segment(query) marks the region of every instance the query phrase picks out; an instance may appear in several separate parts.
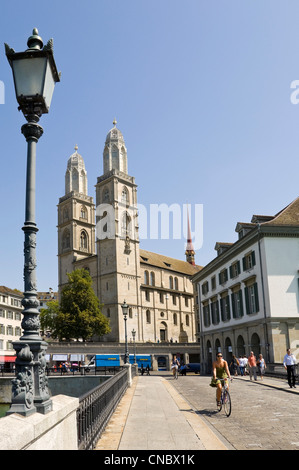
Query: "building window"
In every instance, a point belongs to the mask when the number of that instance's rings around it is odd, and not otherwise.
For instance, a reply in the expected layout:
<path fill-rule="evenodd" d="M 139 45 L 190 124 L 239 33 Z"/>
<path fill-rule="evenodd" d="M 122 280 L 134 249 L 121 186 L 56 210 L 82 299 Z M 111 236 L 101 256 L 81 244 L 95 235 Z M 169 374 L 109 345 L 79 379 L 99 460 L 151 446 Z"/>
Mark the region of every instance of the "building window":
<path fill-rule="evenodd" d="M 232 293 L 231 298 L 232 302 L 233 318 L 239 318 L 243 317 L 243 308 L 242 293 L 241 289 L 237 291 Z"/>
<path fill-rule="evenodd" d="M 87 235 L 85 231 L 82 231 L 80 235 L 80 248 L 84 250 L 87 250 L 88 244 L 88 239 Z"/>
<path fill-rule="evenodd" d="M 202 294 L 205 295 L 208 293 L 209 289 L 208 285 L 208 281 L 207 281 L 203 283 L 202 286 Z"/>
<path fill-rule="evenodd" d="M 144 284 L 148 285 L 149 283 L 149 275 L 148 271 L 145 271 L 144 274 Z"/>
<path fill-rule="evenodd" d="M 226 283 L 228 279 L 228 273 L 227 269 L 222 270 L 219 274 L 219 284 L 222 285 Z"/>
<path fill-rule="evenodd" d="M 150 284 L 151 286 L 155 286 L 155 276 L 154 272 L 151 272 L 150 275 Z"/>
<path fill-rule="evenodd" d="M 169 276 L 169 288 L 172 289 L 173 289 L 173 277 L 171 276 Z"/>
<path fill-rule="evenodd" d="M 80 217 L 83 219 L 87 219 L 87 211 L 85 206 L 82 206 L 80 210 Z"/>
<path fill-rule="evenodd" d="M 109 196 L 109 189 L 107 188 L 105 188 L 103 192 L 103 202 L 109 202 L 110 197 Z"/>
<path fill-rule="evenodd" d="M 203 317 L 204 325 L 205 327 L 209 327 L 211 323 L 210 318 L 209 304 L 207 303 L 203 305 Z"/>
<path fill-rule="evenodd" d="M 175 276 L 174 281 L 175 290 L 178 290 L 178 278 L 176 277 Z"/>
<path fill-rule="evenodd" d="M 248 315 L 256 313 L 259 311 L 259 307 L 258 290 L 257 283 L 252 284 L 252 285 L 245 287 L 245 293 L 246 311 Z"/>
<path fill-rule="evenodd" d="M 160 303 L 163 303 L 164 305 L 164 296 L 163 292 L 160 292 L 159 296 L 160 294 Z"/>
<path fill-rule="evenodd" d="M 225 322 L 229 320 L 230 320 L 230 313 L 229 296 L 227 295 L 225 296 L 223 296 L 220 300 L 221 318 L 222 321 Z"/>
<path fill-rule="evenodd" d="M 211 279 L 211 286 L 212 290 L 216 289 L 216 278 L 214 275 Z"/>
<path fill-rule="evenodd" d="M 190 326 L 190 323 L 189 316 L 187 313 L 186 318 L 186 326 Z"/>
<path fill-rule="evenodd" d="M 121 199 L 121 203 L 127 207 L 128 205 L 129 207 L 129 196 L 128 191 L 126 187 L 124 187 L 122 191 Z"/>
<path fill-rule="evenodd" d="M 131 238 L 131 219 L 127 212 L 125 212 L 122 217 L 122 223 L 121 230 L 121 234 L 124 239 L 127 237 Z"/>
<path fill-rule="evenodd" d="M 217 299 L 214 299 L 211 303 L 211 307 L 212 323 L 215 325 L 219 324 L 220 319 L 219 316 L 219 304 Z"/>
<path fill-rule="evenodd" d="M 147 290 L 145 290 L 145 299 L 146 301 L 150 301 L 150 292 Z"/>
<path fill-rule="evenodd" d="M 243 271 L 247 271 L 251 269 L 255 266 L 256 262 L 255 257 L 255 253 L 253 250 L 252 252 L 244 256 L 242 260 L 243 264 Z"/>
<path fill-rule="evenodd" d="M 231 279 L 236 277 L 240 274 L 241 270 L 240 265 L 240 261 L 236 261 L 231 265 L 229 269 L 230 273 L 230 277 Z"/>
<path fill-rule="evenodd" d="M 151 322 L 151 317 L 150 310 L 146 310 L 146 323 L 150 324 Z"/>
<path fill-rule="evenodd" d="M 69 230 L 65 230 L 63 233 L 62 244 L 62 248 L 65 249 L 66 249 L 70 247 L 70 234 Z"/>
<path fill-rule="evenodd" d="M 185 297 L 185 307 L 189 307 L 189 298 L 187 297 Z"/>
<path fill-rule="evenodd" d="M 173 315 L 173 324 L 176 325 L 177 325 L 177 315 L 175 312 Z"/>

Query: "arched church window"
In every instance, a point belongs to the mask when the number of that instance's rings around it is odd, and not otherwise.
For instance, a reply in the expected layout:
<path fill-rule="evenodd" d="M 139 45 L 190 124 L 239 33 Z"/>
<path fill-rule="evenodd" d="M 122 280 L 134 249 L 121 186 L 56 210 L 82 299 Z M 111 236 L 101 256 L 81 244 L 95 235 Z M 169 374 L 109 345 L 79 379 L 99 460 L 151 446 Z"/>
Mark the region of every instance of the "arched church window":
<path fill-rule="evenodd" d="M 67 229 L 63 232 L 62 243 L 62 248 L 65 249 L 70 248 L 70 233 L 68 229 Z"/>
<path fill-rule="evenodd" d="M 145 271 L 144 274 L 144 284 L 148 285 L 149 283 L 149 275 L 148 271 Z"/>
<path fill-rule="evenodd" d="M 119 169 L 119 151 L 117 147 L 115 146 L 113 146 L 112 151 L 112 169 Z"/>
<path fill-rule="evenodd" d="M 155 286 L 155 276 L 154 272 L 151 272 L 150 275 L 150 284 L 151 286 Z"/>
<path fill-rule="evenodd" d="M 63 220 L 68 220 L 69 218 L 69 212 L 68 207 L 67 207 L 63 209 Z"/>
<path fill-rule="evenodd" d="M 174 281 L 175 290 L 178 290 L 178 278 L 176 277 L 175 276 Z"/>
<path fill-rule="evenodd" d="M 83 219 L 87 219 L 87 210 L 85 206 L 81 206 L 80 215 L 81 218 Z"/>
<path fill-rule="evenodd" d="M 107 188 L 105 188 L 103 192 L 103 202 L 109 202 L 110 198 L 109 193 L 109 189 Z"/>
<path fill-rule="evenodd" d="M 129 237 L 130 239 L 131 237 L 131 219 L 127 212 L 126 211 L 123 215 L 122 220 L 121 234 L 123 238 Z"/>
<path fill-rule="evenodd" d="M 127 208 L 129 205 L 129 195 L 128 191 L 126 187 L 124 187 L 122 191 L 121 199 L 121 203 L 125 205 Z"/>
<path fill-rule="evenodd" d="M 81 249 L 85 249 L 86 250 L 88 246 L 88 239 L 87 235 L 85 231 L 82 231 L 80 235 L 80 247 Z"/>
<path fill-rule="evenodd" d="M 73 168 L 72 173 L 72 190 L 75 191 L 79 192 L 79 176 L 78 172 L 76 168 Z"/>
<path fill-rule="evenodd" d="M 169 276 L 169 288 L 172 289 L 173 289 L 173 277 L 171 276 Z"/>

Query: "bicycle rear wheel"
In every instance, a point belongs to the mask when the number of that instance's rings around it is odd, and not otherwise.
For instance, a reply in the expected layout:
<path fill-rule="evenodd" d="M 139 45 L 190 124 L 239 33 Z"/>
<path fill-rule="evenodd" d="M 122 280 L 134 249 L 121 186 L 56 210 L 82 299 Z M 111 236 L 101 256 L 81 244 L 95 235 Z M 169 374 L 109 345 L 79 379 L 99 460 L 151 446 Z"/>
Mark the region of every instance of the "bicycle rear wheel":
<path fill-rule="evenodd" d="M 226 416 L 229 417 L 231 413 L 231 400 L 229 392 L 226 389 L 223 394 L 223 405 Z"/>

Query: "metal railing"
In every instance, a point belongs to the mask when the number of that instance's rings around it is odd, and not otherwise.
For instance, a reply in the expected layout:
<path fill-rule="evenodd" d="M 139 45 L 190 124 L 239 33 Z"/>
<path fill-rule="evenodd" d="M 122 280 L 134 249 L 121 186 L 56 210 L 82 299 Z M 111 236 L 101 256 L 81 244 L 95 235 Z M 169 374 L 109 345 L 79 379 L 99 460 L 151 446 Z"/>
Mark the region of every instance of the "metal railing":
<path fill-rule="evenodd" d="M 91 390 L 79 398 L 79 406 L 77 411 L 78 450 L 91 450 L 95 447 L 111 416 L 126 390 L 128 386 L 128 369 L 123 369 L 104 383 Z"/>

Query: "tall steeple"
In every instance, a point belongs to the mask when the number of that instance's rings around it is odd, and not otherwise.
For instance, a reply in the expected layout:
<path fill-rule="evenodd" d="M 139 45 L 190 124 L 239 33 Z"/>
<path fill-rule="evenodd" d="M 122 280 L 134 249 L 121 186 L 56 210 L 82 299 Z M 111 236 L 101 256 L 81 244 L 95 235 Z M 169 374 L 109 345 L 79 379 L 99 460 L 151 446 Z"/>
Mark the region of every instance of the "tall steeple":
<path fill-rule="evenodd" d="M 191 233 L 189 217 L 189 212 L 187 208 L 187 222 L 188 226 L 187 239 L 186 252 L 185 250 L 186 260 L 187 262 L 195 266 L 195 253 L 192 240 Z"/>
<path fill-rule="evenodd" d="M 104 150 L 103 155 L 103 175 L 114 169 L 118 170 L 126 174 L 128 173 L 127 160 L 127 150 L 125 144 L 123 135 L 120 130 L 116 128 L 117 121 L 114 119 L 113 123 L 114 127 L 109 131 L 106 138 Z"/>
<path fill-rule="evenodd" d="M 85 164 L 83 158 L 78 152 L 78 145 L 75 146 L 75 151 L 70 157 L 67 164 L 67 168 L 65 176 L 65 195 L 73 191 L 86 195 L 87 195 L 87 172 L 85 168 Z"/>

